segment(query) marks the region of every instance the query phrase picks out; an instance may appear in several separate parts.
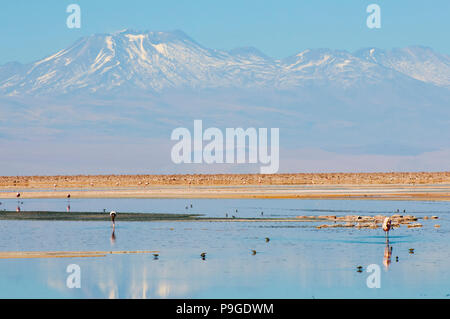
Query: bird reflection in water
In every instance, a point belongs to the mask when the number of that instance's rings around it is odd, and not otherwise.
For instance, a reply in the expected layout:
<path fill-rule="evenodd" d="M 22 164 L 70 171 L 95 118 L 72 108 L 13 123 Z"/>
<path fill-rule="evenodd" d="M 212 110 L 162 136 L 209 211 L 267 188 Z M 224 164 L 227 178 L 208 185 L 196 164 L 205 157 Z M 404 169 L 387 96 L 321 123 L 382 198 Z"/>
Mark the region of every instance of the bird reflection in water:
<path fill-rule="evenodd" d="M 383 260 L 383 263 L 386 269 L 387 270 L 388 270 L 391 263 L 391 259 L 393 248 L 389 243 L 389 238 L 386 238 L 386 243 Z"/>
<path fill-rule="evenodd" d="M 18 205 L 16 208 L 16 212 L 18 212 L 18 214 L 21 210 L 20 206 Z"/>
<path fill-rule="evenodd" d="M 66 207 L 68 213 L 69 212 L 70 212 L 71 207 L 69 206 L 71 205 L 67 205 L 67 209 Z"/>
<path fill-rule="evenodd" d="M 113 227 L 113 228 L 110 240 L 111 240 L 111 244 L 115 244 L 116 238 L 115 231 L 115 227 Z"/>

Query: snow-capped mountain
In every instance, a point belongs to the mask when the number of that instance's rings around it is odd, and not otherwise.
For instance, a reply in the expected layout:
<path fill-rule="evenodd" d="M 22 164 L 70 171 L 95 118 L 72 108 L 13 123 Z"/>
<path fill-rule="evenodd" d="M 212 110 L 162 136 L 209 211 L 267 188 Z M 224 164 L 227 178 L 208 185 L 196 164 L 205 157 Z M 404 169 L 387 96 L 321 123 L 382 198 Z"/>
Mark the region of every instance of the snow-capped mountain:
<path fill-rule="evenodd" d="M 257 84 L 275 76 L 276 69 L 268 58 L 256 54 L 252 51 L 230 53 L 205 48 L 180 31 L 170 32 L 152 32 L 142 33 L 126 30 L 112 34 L 99 34 L 80 39 L 70 47 L 29 65 L 25 66 L 23 71 L 13 74 L 8 70 L 6 76 L 0 75 L 0 90 L 12 95 L 19 93 L 65 93 L 82 89 L 94 92 L 101 90 L 111 90 L 116 88 L 154 90 L 159 91 L 166 88 L 184 88 L 225 87 L 231 84 L 244 86 Z"/>
<path fill-rule="evenodd" d="M 302 83 L 323 84 L 329 84 L 342 87 L 360 86 L 368 84 L 376 84 L 395 80 L 400 81 L 408 80 L 403 74 L 395 70 L 376 63 L 359 58 L 345 51 L 340 50 L 320 49 L 302 51 L 296 55 L 283 60 L 280 66 L 282 70 L 279 82 L 280 87 L 293 87 L 301 85 Z"/>
<path fill-rule="evenodd" d="M 437 86 L 446 87 L 450 88 L 450 56 L 434 52 L 432 49 L 420 46 L 413 46 L 415 47 L 399 48 L 389 51 L 371 48 L 359 50 L 355 55 L 369 62 L 378 64 L 405 74 L 415 79 L 425 82 L 431 83 Z"/>
<path fill-rule="evenodd" d="M 33 174 L 121 172 L 193 173 L 191 166 L 180 168 L 170 163 L 171 131 L 177 127 L 191 128 L 195 119 L 202 119 L 205 127 L 229 128 L 233 127 L 280 128 L 280 166 L 282 171 L 311 169 L 338 170 L 448 170 L 450 102 L 450 85 L 449 56 L 421 47 L 411 47 L 386 51 L 370 48 L 351 53 L 346 51 L 326 49 L 308 49 L 281 60 L 273 59 L 253 47 L 238 48 L 230 51 L 209 49 L 201 45 L 182 32 L 139 32 L 125 30 L 110 34 L 98 34 L 80 39 L 69 47 L 31 64 L 10 63 L 0 66 L 0 144 L 6 151 L 0 158 L 0 171 L 4 174 Z"/>
<path fill-rule="evenodd" d="M 430 49 L 419 47 L 412 47 L 387 51 L 372 49 L 361 50 L 353 54 L 343 51 L 325 49 L 307 50 L 282 60 L 275 60 L 250 47 L 228 51 L 209 49 L 199 44 L 181 31 L 167 32 L 137 32 L 128 29 L 111 34 L 99 34 L 82 38 L 68 48 L 30 64 L 9 63 L 0 67 L 0 94 L 12 96 L 21 94 L 38 95 L 84 92 L 90 93 L 115 91 L 124 92 L 139 90 L 154 92 L 175 88 L 261 88 L 292 89 L 312 84 L 346 87 L 395 82 L 423 82 L 442 87 L 450 87 L 450 56 L 436 53 Z"/>

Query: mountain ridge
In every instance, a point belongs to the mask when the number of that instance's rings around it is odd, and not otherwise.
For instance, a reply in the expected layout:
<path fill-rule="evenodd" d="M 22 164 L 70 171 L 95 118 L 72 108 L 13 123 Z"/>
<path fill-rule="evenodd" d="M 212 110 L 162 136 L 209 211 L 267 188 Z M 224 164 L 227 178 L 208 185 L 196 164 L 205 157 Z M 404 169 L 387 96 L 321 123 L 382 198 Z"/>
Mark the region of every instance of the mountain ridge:
<path fill-rule="evenodd" d="M 289 57 L 277 60 L 252 47 L 236 48 L 228 51 L 206 48 L 180 30 L 167 32 L 157 31 L 147 31 L 143 32 L 126 29 L 112 33 L 96 34 L 80 38 L 68 47 L 44 58 L 28 64 L 20 64 L 12 62 L 0 66 L 0 94 L 10 96 L 23 94 L 32 95 L 54 95 L 81 92 L 92 93 L 137 90 L 148 92 L 158 92 L 168 89 L 260 88 L 272 88 L 284 90 L 291 90 L 313 84 L 319 86 L 328 85 L 344 88 L 379 84 L 419 82 L 450 89 L 450 57 L 423 46 L 414 46 L 390 50 L 383 50 L 375 48 L 364 48 L 351 53 L 345 50 L 319 49 L 307 49 Z"/>

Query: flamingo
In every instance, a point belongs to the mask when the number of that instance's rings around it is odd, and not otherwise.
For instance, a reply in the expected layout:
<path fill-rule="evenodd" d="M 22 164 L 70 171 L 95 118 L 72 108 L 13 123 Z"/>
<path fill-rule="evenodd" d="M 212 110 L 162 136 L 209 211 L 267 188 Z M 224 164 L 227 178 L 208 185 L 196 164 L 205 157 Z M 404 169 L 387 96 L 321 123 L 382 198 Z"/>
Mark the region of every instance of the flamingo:
<path fill-rule="evenodd" d="M 382 228 L 385 232 L 387 238 L 389 236 L 389 232 L 391 228 L 391 219 L 390 217 L 386 217 L 383 222 L 382 227 Z"/>
<path fill-rule="evenodd" d="M 70 212 L 70 201 L 71 195 L 69 194 L 71 193 L 67 194 L 67 212 Z"/>
<path fill-rule="evenodd" d="M 115 227 L 115 218 L 117 214 L 116 211 L 111 211 L 110 214 L 111 220 L 113 224 L 113 227 Z"/>

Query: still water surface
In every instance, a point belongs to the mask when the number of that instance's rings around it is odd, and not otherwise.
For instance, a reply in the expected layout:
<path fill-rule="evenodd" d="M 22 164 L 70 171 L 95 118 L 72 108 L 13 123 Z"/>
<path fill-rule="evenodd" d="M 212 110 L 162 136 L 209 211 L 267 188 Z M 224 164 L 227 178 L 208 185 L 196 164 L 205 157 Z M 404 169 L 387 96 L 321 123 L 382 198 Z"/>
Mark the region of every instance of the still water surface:
<path fill-rule="evenodd" d="M 120 212 L 192 213 L 223 218 L 226 214 L 238 217 L 288 217 L 303 215 L 391 214 L 397 210 L 420 217 L 436 215 L 439 220 L 420 220 L 424 228 L 408 229 L 404 226 L 392 232 L 389 243 L 393 250 L 391 263 L 387 267 L 384 257 L 386 245 L 383 230 L 332 229 L 315 229 L 316 223 L 262 222 L 121 222 L 119 217 L 113 240 L 110 222 L 34 221 L 0 221 L 0 251 L 67 251 L 158 250 L 160 255 L 156 261 L 151 254 L 125 255 L 110 255 L 94 258 L 24 259 L 4 259 L 0 261 L 0 298 L 344 298 L 348 297 L 359 298 L 450 298 L 450 292 L 450 203 L 441 202 L 265 199 L 71 199 L 70 203 L 64 199 L 26 199 L 19 203 L 22 210 L 65 210 L 69 204 L 72 211 L 108 211 L 114 209 Z M 69 289 L 66 285 L 68 264 L 78 264 L 81 268 L 81 289 Z M 369 274 L 365 270 L 372 263 L 381 267 L 381 288 L 367 288 L 366 281 Z M 1 200 L 0 210 L 14 210 L 18 204 L 16 200 Z M 360 274 L 355 269 L 360 265 L 365 268 Z M 200 258 L 201 252 L 207 252 L 205 261 Z M 414 248 L 414 254 L 409 254 L 409 248 Z"/>

